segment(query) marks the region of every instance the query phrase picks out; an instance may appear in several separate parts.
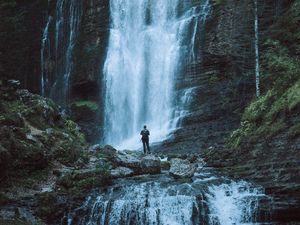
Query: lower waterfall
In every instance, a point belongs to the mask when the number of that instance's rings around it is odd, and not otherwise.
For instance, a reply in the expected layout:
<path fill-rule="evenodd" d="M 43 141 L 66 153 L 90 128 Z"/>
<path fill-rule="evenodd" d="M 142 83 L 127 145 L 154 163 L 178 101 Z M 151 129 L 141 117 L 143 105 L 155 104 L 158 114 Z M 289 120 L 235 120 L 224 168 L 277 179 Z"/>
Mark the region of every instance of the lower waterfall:
<path fill-rule="evenodd" d="M 80 207 L 76 209 L 69 214 L 68 225 L 100 225 L 104 224 L 115 225 L 196 225 L 204 224 L 215 225 L 245 225 L 258 224 L 260 212 L 260 200 L 268 201 L 268 197 L 264 195 L 262 188 L 256 187 L 246 182 L 242 181 L 236 182 L 217 175 L 209 168 L 200 168 L 198 172 L 194 175 L 192 182 L 181 182 L 175 181 L 170 177 L 165 174 L 157 175 L 147 175 L 134 178 L 120 179 L 111 187 L 98 193 L 94 193 L 87 197 L 86 202 Z"/>

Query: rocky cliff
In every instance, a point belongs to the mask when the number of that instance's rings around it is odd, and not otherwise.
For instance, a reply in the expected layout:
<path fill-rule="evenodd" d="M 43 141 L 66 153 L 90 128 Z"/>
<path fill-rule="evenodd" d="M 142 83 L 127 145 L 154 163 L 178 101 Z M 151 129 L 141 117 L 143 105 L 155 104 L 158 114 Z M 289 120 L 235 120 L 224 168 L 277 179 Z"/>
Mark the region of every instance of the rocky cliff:
<path fill-rule="evenodd" d="M 177 88 L 178 92 L 184 89 L 192 89 L 188 110 L 188 115 L 183 118 L 181 122 L 181 128 L 175 131 L 173 139 L 169 140 L 163 144 L 163 149 L 179 152 L 185 149 L 196 152 L 209 147 L 217 148 L 223 146 L 225 138 L 232 130 L 238 127 L 240 119 L 240 115 L 244 108 L 255 94 L 254 65 L 254 47 L 253 6 L 252 1 L 242 1 L 238 2 L 229 0 L 227 1 L 217 1 L 214 3 L 212 13 L 198 35 L 198 40 L 201 44 L 198 52 L 198 56 L 195 60 L 186 62 L 186 65 L 177 81 Z"/>
<path fill-rule="evenodd" d="M 0 4 L 0 12 L 2 19 L 0 23 L 0 70 L 1 78 L 14 79 L 20 80 L 22 86 L 31 90 L 36 93 L 40 93 L 40 58 L 41 40 L 42 28 L 44 24 L 45 16 L 48 10 L 48 0 L 38 0 L 20 1 L 8 0 L 3 0 Z"/>
<path fill-rule="evenodd" d="M 102 96 L 103 92 L 103 77 L 102 70 L 106 54 L 109 31 L 109 0 L 90 0 L 88 1 L 83 1 L 83 14 L 78 37 L 77 47 L 75 51 L 75 66 L 73 75 L 71 79 L 71 113 L 74 120 L 80 124 L 89 142 L 99 142 L 102 134 L 101 129 L 103 125 L 103 120 L 102 116 L 103 110 Z"/>
<path fill-rule="evenodd" d="M 236 178 L 248 179 L 263 185 L 268 193 L 274 197 L 274 209 L 273 216 L 274 220 L 285 221 L 299 220 L 300 200 L 299 186 L 300 176 L 299 170 L 300 158 L 299 151 L 300 147 L 299 126 L 299 101 L 300 97 L 299 78 L 300 67 L 299 60 L 299 32 L 296 31 L 299 26 L 300 1 L 290 2 L 283 2 L 272 10 L 266 6 L 262 9 L 261 18 L 261 83 L 262 95 L 258 98 L 253 98 L 252 102 L 246 107 L 241 117 L 241 122 L 239 128 L 235 130 L 227 137 L 224 147 L 220 149 L 210 148 L 202 150 L 203 156 L 209 164 Z M 267 19 L 265 15 L 269 16 Z"/>

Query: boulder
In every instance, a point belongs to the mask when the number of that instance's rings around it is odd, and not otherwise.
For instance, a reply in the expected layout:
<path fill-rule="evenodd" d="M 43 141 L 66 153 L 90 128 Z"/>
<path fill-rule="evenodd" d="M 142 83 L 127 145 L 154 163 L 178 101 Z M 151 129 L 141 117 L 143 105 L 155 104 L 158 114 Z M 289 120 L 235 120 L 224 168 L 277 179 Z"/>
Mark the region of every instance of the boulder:
<path fill-rule="evenodd" d="M 115 155 L 117 152 L 117 150 L 111 146 L 109 145 L 105 145 L 102 149 L 101 147 L 99 152 L 100 152 L 104 154 L 111 155 Z"/>
<path fill-rule="evenodd" d="M 141 173 L 145 173 L 156 174 L 161 172 L 161 163 L 160 158 L 153 155 L 147 155 L 141 159 Z"/>
<path fill-rule="evenodd" d="M 141 161 L 134 153 L 130 154 L 129 154 L 125 152 L 121 152 L 121 151 L 117 153 L 113 163 L 115 167 L 121 166 L 130 168 L 136 171 L 140 170 L 141 168 Z"/>
<path fill-rule="evenodd" d="M 180 158 L 176 158 L 171 160 L 171 165 L 169 173 L 175 178 L 191 178 L 194 174 L 196 170 L 196 165 L 191 163 L 187 160 L 179 159 Z"/>
<path fill-rule="evenodd" d="M 115 163 L 116 159 L 117 151 L 116 149 L 109 145 L 105 145 L 104 147 L 100 147 L 100 145 L 96 144 L 98 145 L 91 146 L 89 149 L 93 155 L 97 158 L 105 159 L 105 160 L 109 161 L 114 165 L 118 163 Z M 93 161 L 99 161 L 94 159 L 93 159 Z"/>
<path fill-rule="evenodd" d="M 117 178 L 128 177 L 134 175 L 134 171 L 133 170 L 126 167 L 118 167 L 116 168 L 111 170 L 111 177 L 113 178 Z"/>
<path fill-rule="evenodd" d="M 101 148 L 100 144 L 96 144 L 91 146 L 90 146 L 88 150 L 92 152 L 101 150 Z"/>

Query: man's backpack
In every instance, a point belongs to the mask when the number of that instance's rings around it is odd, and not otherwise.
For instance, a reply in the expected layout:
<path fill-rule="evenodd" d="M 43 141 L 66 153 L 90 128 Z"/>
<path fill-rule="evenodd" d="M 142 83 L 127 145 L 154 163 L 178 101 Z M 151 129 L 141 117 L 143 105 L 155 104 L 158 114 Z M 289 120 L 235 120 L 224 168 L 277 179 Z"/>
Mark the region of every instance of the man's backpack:
<path fill-rule="evenodd" d="M 147 130 L 143 130 L 141 131 L 142 139 L 147 139 L 150 137 L 148 137 L 150 134 L 151 133 Z"/>

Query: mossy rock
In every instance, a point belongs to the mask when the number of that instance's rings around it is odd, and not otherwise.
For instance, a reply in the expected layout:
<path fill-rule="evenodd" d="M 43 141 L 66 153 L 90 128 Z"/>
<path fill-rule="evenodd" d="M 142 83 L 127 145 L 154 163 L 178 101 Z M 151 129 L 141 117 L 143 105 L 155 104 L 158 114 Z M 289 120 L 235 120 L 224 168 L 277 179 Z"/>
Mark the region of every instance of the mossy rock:
<path fill-rule="evenodd" d="M 76 101 L 71 104 L 72 108 L 87 108 L 92 111 L 94 111 L 98 110 L 98 106 L 99 107 L 97 102 L 88 100 L 79 100 L 81 101 Z"/>
<path fill-rule="evenodd" d="M 171 165 L 170 161 L 161 161 L 161 169 L 164 170 L 169 170 Z"/>
<path fill-rule="evenodd" d="M 288 136 L 291 140 L 292 139 L 296 138 L 300 136 L 300 123 L 296 124 L 289 128 L 288 132 Z"/>
<path fill-rule="evenodd" d="M 43 193 L 38 196 L 38 204 L 39 206 L 37 210 L 37 213 L 40 217 L 45 218 L 49 217 L 54 214 L 55 214 L 57 210 L 58 201 L 57 197 L 58 198 L 57 194 L 53 192 L 45 192 L 47 193 Z"/>

